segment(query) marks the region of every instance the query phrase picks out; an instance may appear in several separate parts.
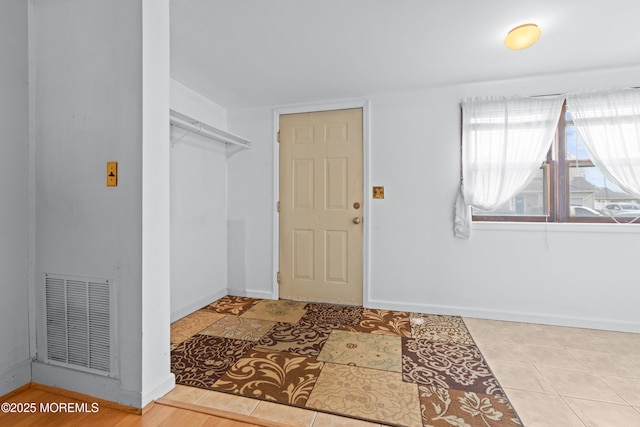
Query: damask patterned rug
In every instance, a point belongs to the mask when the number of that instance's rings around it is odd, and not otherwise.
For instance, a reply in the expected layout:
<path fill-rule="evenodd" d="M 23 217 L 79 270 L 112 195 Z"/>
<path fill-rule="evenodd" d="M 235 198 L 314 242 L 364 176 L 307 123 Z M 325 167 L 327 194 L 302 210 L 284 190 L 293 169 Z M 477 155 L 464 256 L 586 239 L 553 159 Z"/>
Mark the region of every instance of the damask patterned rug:
<path fill-rule="evenodd" d="M 171 331 L 171 365 L 178 384 L 220 391 L 388 425 L 418 427 L 435 426 L 517 426 L 522 424 L 460 317 L 370 309 L 348 306 L 227 296 L 172 324 Z"/>

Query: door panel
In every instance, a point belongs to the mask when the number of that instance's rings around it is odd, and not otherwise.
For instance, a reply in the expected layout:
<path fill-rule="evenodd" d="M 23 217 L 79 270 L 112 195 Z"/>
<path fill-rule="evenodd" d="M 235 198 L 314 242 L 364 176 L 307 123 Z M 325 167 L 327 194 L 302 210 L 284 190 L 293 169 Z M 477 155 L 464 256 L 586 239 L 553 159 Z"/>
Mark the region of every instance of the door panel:
<path fill-rule="evenodd" d="M 280 298 L 362 305 L 362 184 L 363 180 L 362 161 L 362 109 L 353 109 L 286 115 L 280 116 L 280 242 Z"/>
<path fill-rule="evenodd" d="M 348 280 L 348 239 L 347 232 L 343 231 L 337 231 L 327 230 L 325 233 L 325 275 L 327 282 L 347 284 Z"/>
<path fill-rule="evenodd" d="M 293 198 L 293 208 L 295 211 L 306 210 L 314 210 L 315 187 L 315 172 L 314 174 L 315 165 L 313 159 L 293 159 Z"/>
<path fill-rule="evenodd" d="M 347 210 L 348 184 L 348 158 L 325 159 L 325 177 L 326 181 L 325 186 L 326 191 L 325 204 L 325 210 Z"/>
<path fill-rule="evenodd" d="M 293 276 L 294 280 L 301 280 L 314 281 L 314 264 L 315 254 L 314 256 L 315 245 L 314 230 L 307 230 L 297 229 L 293 231 L 292 253 L 293 255 Z"/>

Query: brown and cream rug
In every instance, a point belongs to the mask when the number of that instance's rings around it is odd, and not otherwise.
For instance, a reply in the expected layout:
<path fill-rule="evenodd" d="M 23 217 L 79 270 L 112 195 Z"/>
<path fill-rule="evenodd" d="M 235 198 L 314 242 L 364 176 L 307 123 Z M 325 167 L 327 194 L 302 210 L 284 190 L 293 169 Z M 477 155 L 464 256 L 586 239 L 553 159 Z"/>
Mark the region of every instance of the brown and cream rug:
<path fill-rule="evenodd" d="M 460 317 L 370 309 L 357 307 L 279 300 L 264 300 L 242 297 L 227 296 L 172 324 L 171 329 L 171 365 L 178 384 L 215 390 L 390 425 L 418 427 L 459 426 L 518 426 L 522 424 L 472 338 Z"/>

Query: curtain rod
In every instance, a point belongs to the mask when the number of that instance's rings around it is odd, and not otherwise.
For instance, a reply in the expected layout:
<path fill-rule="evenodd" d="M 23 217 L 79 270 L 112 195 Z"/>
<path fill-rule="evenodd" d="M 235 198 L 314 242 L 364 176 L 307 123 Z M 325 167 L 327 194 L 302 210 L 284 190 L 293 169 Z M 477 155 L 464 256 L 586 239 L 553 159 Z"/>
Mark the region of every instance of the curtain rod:
<path fill-rule="evenodd" d="M 537 97 L 554 96 L 562 96 L 562 95 L 566 96 L 568 94 L 566 93 L 558 93 L 556 94 L 537 95 L 530 95 L 530 97 Z M 618 88 L 621 89 L 640 89 L 640 87 L 628 87 L 626 88 Z M 604 90 L 606 89 L 601 89 Z M 597 90 L 596 88 L 595 90 Z"/>

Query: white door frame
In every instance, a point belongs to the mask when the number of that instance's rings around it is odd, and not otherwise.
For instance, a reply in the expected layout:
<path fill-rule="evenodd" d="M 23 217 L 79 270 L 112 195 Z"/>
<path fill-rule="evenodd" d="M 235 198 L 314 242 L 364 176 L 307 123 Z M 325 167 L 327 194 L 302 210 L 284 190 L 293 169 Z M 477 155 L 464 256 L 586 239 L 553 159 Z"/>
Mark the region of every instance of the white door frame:
<path fill-rule="evenodd" d="M 272 299 L 279 299 L 279 285 L 277 279 L 277 273 L 279 269 L 279 215 L 277 211 L 277 203 L 279 199 L 279 150 L 278 135 L 280 119 L 280 115 L 315 112 L 345 109 L 362 108 L 363 112 L 363 208 L 362 216 L 363 218 L 362 251 L 363 306 L 368 308 L 370 299 L 369 284 L 370 258 L 370 227 L 371 221 L 370 198 L 370 111 L 368 99 L 358 99 L 354 100 L 341 101 L 323 104 L 316 104 L 278 107 L 274 109 L 273 116 L 273 154 L 273 217 L 273 234 Z"/>

